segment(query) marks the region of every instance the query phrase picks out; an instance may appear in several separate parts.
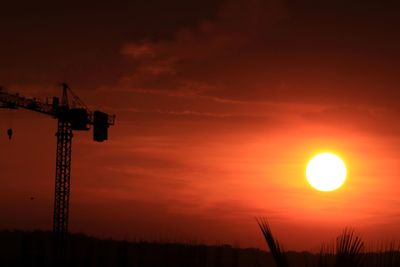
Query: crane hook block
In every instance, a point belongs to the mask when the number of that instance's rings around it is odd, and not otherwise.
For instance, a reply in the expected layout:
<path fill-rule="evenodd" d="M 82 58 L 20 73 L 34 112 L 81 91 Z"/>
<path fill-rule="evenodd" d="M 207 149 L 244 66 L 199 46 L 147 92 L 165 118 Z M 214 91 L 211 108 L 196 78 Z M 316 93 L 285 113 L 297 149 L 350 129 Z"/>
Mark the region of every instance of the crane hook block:
<path fill-rule="evenodd" d="M 11 140 L 13 133 L 12 127 L 11 129 L 10 127 L 7 131 L 8 136 L 9 140 Z"/>

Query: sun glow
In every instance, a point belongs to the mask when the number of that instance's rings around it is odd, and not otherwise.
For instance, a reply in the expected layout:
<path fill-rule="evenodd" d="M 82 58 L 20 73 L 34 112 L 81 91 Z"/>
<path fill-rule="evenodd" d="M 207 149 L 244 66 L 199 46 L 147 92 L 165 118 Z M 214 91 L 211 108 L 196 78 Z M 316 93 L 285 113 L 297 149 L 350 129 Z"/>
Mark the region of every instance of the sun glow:
<path fill-rule="evenodd" d="M 320 191 L 332 191 L 337 189 L 345 182 L 347 173 L 345 164 L 339 157 L 331 153 L 321 153 L 312 158 L 309 162 L 306 169 L 306 176 L 309 183 L 312 187 Z"/>

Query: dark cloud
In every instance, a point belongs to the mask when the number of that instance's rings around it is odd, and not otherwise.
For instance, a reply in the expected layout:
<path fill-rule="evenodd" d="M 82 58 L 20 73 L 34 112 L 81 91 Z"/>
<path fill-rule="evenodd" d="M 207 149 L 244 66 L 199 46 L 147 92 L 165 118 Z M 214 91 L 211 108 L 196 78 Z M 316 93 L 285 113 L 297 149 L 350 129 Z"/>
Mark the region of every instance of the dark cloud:
<path fill-rule="evenodd" d="M 182 82 L 200 82 L 207 85 L 195 92 L 200 95 L 207 95 L 224 99 L 242 100 L 306 102 L 321 103 L 338 102 L 385 105 L 394 103 L 393 99 L 397 97 L 399 58 L 398 46 L 400 41 L 396 33 L 400 23 L 396 11 L 398 5 L 383 1 L 375 1 L 351 3 L 326 1 L 322 2 L 308 1 L 300 3 L 296 1 L 254 1 L 229 1 L 221 9 L 218 16 L 213 19 L 200 21 L 197 26 L 190 29 L 177 29 L 174 39 L 142 42 L 140 47 L 136 42 L 125 46 L 123 52 L 140 65 L 132 74 L 132 78 L 126 85 L 135 88 L 146 89 L 183 90 Z M 138 52 L 145 45 L 152 54 L 138 56 Z M 157 70 L 143 73 L 142 69 Z"/>
<path fill-rule="evenodd" d="M 177 0 L 167 2 L 161 1 L 121 1 L 117 2 L 101 1 L 91 1 L 79 2 L 63 1 L 55 3 L 47 1 L 23 2 L 12 2 L 2 3 L 2 15 L 0 19 L 0 27 L 2 43 L 0 51 L 2 62 L 0 69 L 2 83 L 12 84 L 17 83 L 31 84 L 36 83 L 43 84 L 66 80 L 77 85 L 94 87 L 116 81 L 131 66 L 131 62 L 127 62 L 119 52 L 123 44 L 129 40 L 139 40 L 145 38 L 150 38 L 154 40 L 171 38 L 177 28 L 189 27 L 199 20 L 213 15 L 219 1 L 203 1 L 195 3 Z"/>
<path fill-rule="evenodd" d="M 66 79 L 82 89 L 112 85 L 113 90 L 164 91 L 203 96 L 240 101 L 333 102 L 387 104 L 396 104 L 399 63 L 400 55 L 397 48 L 400 42 L 396 33 L 400 23 L 397 14 L 400 6 L 392 1 L 355 1 L 350 3 L 343 1 L 292 1 L 274 0 L 185 2 L 176 0 L 166 3 L 158 1 L 109 3 L 103 2 L 67 3 L 53 4 L 42 2 L 26 4 L 7 3 L 4 7 L 4 15 L 0 18 L 3 42 L 0 52 L 3 63 L 0 67 L 3 84 L 47 84 Z"/>

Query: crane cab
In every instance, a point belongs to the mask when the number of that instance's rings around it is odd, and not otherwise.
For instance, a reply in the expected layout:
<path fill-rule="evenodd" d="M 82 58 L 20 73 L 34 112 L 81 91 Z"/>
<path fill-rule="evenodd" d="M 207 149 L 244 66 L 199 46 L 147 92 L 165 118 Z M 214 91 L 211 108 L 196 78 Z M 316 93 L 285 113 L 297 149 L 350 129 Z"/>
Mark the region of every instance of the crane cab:
<path fill-rule="evenodd" d="M 87 110 L 83 108 L 70 108 L 68 112 L 69 122 L 70 120 L 72 130 L 85 131 L 89 130 L 88 123 L 89 125 L 89 115 Z"/>

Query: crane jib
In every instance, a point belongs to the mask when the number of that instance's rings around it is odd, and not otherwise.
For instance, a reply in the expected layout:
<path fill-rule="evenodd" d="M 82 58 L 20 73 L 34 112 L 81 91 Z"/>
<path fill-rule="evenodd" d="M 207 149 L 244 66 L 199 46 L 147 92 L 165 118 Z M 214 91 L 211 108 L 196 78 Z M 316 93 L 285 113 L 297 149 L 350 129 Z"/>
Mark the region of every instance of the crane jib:
<path fill-rule="evenodd" d="M 72 130 L 81 131 L 88 131 L 93 124 L 93 140 L 97 142 L 102 142 L 108 139 L 108 129 L 110 125 L 114 125 L 115 116 L 97 110 L 93 112 L 85 107 L 70 107 L 68 103 L 63 98 L 60 105 L 60 99 L 57 97 L 53 97 L 51 104 L 42 102 L 35 98 L 29 98 L 21 96 L 18 94 L 11 94 L 0 89 L 0 107 L 12 109 L 16 109 L 21 108 L 33 111 L 52 116 L 54 118 L 71 124 Z M 78 99 L 80 103 L 83 102 L 74 95 L 74 99 Z M 63 90 L 70 89 L 68 88 Z"/>

